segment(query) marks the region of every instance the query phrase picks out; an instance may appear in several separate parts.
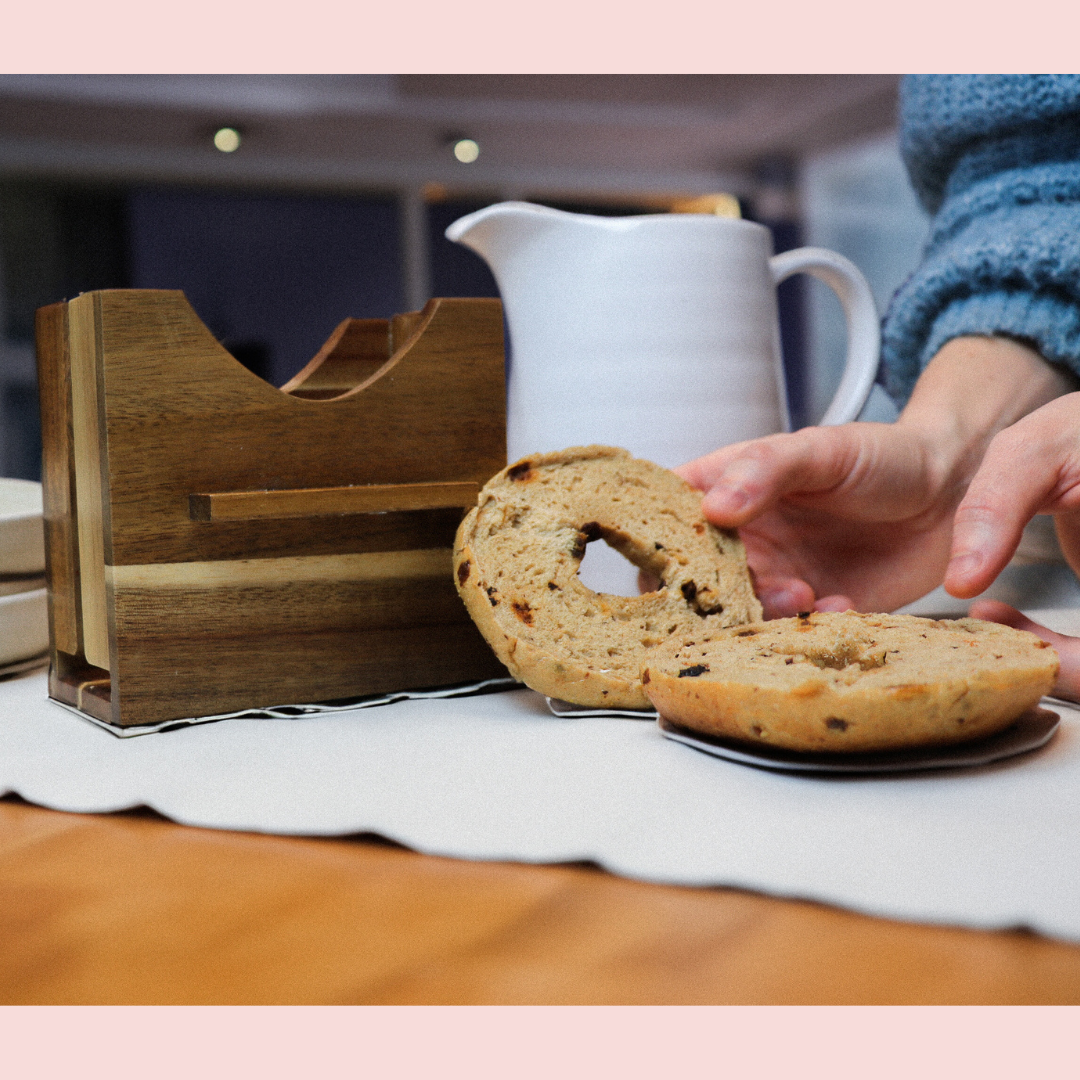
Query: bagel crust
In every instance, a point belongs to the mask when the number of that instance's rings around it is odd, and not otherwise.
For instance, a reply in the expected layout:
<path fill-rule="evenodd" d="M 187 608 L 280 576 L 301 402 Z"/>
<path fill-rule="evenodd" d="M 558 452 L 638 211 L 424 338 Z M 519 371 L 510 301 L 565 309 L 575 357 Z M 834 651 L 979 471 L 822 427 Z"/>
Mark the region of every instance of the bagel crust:
<path fill-rule="evenodd" d="M 936 620 L 900 615 L 848 613 L 816 613 L 697 635 L 660 646 L 645 659 L 642 675 L 647 694 L 662 717 L 682 727 L 713 736 L 803 752 L 866 752 L 960 743 L 988 736 L 1007 727 L 1052 689 L 1059 666 L 1056 652 L 1032 633 L 974 619 Z"/>
<path fill-rule="evenodd" d="M 762 611 L 751 584 L 742 543 L 735 534 L 714 529 L 701 515 L 701 494 L 671 472 L 615 447 L 587 446 L 525 458 L 507 467 L 487 483 L 457 532 L 454 555 L 455 582 L 474 622 L 512 675 L 539 692 L 579 705 L 650 709 L 639 679 L 645 651 L 669 639 L 692 637 L 761 619 Z M 587 544 L 601 539 L 662 582 L 661 589 L 632 598 L 596 593 L 581 582 L 577 572 Z"/>

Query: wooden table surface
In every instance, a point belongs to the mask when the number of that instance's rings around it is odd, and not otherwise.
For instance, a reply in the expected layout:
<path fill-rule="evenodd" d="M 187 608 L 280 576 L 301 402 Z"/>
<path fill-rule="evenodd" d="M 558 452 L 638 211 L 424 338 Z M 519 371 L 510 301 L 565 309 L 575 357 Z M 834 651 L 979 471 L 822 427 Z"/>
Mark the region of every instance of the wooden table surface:
<path fill-rule="evenodd" d="M 1080 949 L 1021 932 L 993 933 L 895 923 L 818 905 L 729 890 L 659 886 L 624 880 L 589 867 L 480 863 L 425 856 L 370 839 L 319 840 L 212 831 L 176 825 L 147 812 L 106 815 L 63 814 L 9 798 L 0 800 L 0 1003 L 484 1003 L 1080 1003 Z"/>

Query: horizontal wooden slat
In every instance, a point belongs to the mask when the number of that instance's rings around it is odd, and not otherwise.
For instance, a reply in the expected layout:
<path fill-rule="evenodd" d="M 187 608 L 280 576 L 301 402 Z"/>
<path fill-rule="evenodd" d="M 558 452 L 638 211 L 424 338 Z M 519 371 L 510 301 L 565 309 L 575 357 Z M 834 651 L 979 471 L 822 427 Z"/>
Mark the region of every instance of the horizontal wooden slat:
<path fill-rule="evenodd" d="M 194 494 L 189 497 L 190 515 L 195 521 L 229 521 L 375 513 L 395 511 L 466 507 L 475 504 L 479 490 L 479 483 L 468 481 L 464 482 L 373 485 L 303 489 L 246 491 Z"/>

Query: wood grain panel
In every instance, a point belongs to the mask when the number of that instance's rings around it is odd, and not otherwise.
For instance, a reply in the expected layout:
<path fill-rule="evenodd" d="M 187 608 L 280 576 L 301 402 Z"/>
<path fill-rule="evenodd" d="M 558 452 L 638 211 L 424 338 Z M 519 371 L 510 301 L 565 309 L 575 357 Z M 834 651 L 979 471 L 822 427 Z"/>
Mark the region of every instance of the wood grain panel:
<path fill-rule="evenodd" d="M 298 635 L 339 632 L 344 638 L 358 631 L 438 624 L 466 624 L 469 618 L 452 584 L 452 549 L 204 563 L 155 564 L 107 568 L 108 595 L 114 607 L 118 641 L 126 651 L 140 652 L 142 642 L 159 638 L 172 643 L 176 653 L 195 651 L 206 658 L 221 657 L 216 639 Z"/>
<path fill-rule="evenodd" d="M 494 300 L 431 301 L 420 329 L 390 360 L 383 376 L 362 390 L 329 401 L 307 401 L 282 393 L 251 374 L 221 348 L 178 293 L 117 290 L 101 294 L 111 512 L 111 563 L 115 565 L 236 557 L 237 539 L 248 540 L 264 554 L 274 554 L 275 537 L 290 545 L 294 529 L 286 522 L 233 522 L 226 534 L 190 519 L 188 498 L 191 494 L 228 491 L 302 489 L 383 484 L 483 482 L 506 464 L 501 306 Z"/>
<path fill-rule="evenodd" d="M 508 675 L 470 620 L 450 623 L 342 631 L 340 627 L 298 630 L 293 627 L 261 631 L 255 639 L 234 622 L 230 633 L 194 640 L 121 634 L 117 674 L 112 685 L 110 723 L 126 726 L 254 708 L 345 698 L 409 688 L 434 687 Z M 127 614 L 122 606 L 117 615 L 122 625 Z M 227 678 L 229 671 L 241 672 L 239 678 Z"/>

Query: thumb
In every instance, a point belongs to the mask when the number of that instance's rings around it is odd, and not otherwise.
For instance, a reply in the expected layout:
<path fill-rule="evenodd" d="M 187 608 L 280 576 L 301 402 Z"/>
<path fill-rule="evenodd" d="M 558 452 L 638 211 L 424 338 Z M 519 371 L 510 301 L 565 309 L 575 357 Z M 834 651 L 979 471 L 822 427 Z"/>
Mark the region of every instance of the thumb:
<path fill-rule="evenodd" d="M 972 597 L 988 588 L 1016 551 L 1026 524 L 1050 499 L 1059 477 L 1057 463 L 1041 444 L 1024 437 L 1030 425 L 1022 422 L 994 437 L 955 514 L 950 560 L 944 583 L 948 592 L 957 597 Z"/>

